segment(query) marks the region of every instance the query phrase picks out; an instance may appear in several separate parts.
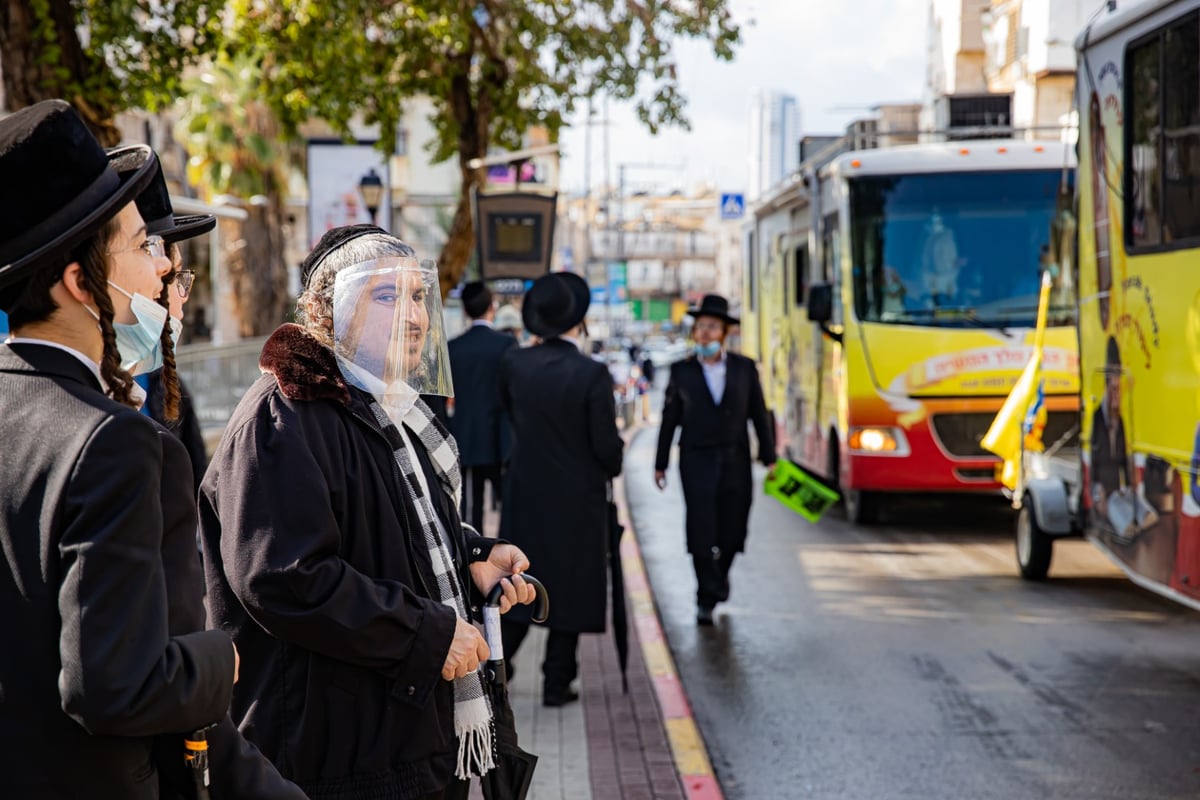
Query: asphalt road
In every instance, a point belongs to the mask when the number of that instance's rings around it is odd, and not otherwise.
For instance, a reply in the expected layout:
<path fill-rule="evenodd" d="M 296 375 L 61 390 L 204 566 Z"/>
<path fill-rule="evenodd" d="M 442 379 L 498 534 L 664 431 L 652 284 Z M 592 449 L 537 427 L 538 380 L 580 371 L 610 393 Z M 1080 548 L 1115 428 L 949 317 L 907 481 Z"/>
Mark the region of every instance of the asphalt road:
<path fill-rule="evenodd" d="M 683 506 L 676 472 L 664 494 L 652 487 L 653 454 L 657 429 L 641 430 L 626 455 L 626 489 L 635 526 L 672 651 L 722 787 L 730 800 L 777 798 L 1067 799 L 1200 798 L 1200 616 L 1134 587 L 1092 546 L 1081 540 L 1059 542 L 1048 582 L 1029 584 L 1018 578 L 1011 543 L 1012 515 L 1002 504 L 932 503 L 904 508 L 877 527 L 853 527 L 834 510 L 813 526 L 763 495 L 755 500 L 748 550 L 733 567 L 731 601 L 718 607 L 715 628 L 695 626 L 694 579 L 683 542 Z"/>

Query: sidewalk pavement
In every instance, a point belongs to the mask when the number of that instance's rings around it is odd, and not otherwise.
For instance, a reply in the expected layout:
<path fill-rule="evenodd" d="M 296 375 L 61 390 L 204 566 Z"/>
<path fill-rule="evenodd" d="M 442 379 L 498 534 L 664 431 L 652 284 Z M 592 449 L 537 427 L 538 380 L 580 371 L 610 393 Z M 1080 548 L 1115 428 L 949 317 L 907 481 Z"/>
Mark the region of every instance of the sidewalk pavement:
<path fill-rule="evenodd" d="M 721 794 L 661 629 L 624 498 L 623 486 L 616 482 L 620 517 L 627 526 L 621 549 L 630 615 L 629 694 L 624 694 L 611 632 L 580 636 L 580 676 L 576 684 L 582 699 L 559 709 L 541 706 L 541 663 L 547 633 L 536 625 L 514 659 L 515 673 L 509 689 L 521 747 L 539 756 L 529 800 L 721 800 Z M 499 515 L 489 510 L 484 519 L 484 534 L 496 536 Z M 636 428 L 626 433 L 627 442 L 638 433 Z M 482 797 L 476 787 L 471 798 Z"/>

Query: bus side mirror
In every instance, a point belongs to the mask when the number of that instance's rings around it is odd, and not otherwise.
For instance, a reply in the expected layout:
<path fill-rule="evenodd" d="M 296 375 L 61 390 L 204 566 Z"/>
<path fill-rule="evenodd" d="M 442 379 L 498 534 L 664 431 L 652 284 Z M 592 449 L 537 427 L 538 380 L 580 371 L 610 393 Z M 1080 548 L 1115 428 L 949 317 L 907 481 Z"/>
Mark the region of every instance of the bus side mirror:
<path fill-rule="evenodd" d="M 816 283 L 809 286 L 807 298 L 807 315 L 810 322 L 817 323 L 822 333 L 834 341 L 840 343 L 844 340 L 842 333 L 834 331 L 828 326 L 833 317 L 833 286 L 829 283 Z"/>
<path fill-rule="evenodd" d="M 832 319 L 833 286 L 829 283 L 814 283 L 808 288 L 807 303 L 807 315 L 810 322 L 821 323 L 829 323 Z"/>

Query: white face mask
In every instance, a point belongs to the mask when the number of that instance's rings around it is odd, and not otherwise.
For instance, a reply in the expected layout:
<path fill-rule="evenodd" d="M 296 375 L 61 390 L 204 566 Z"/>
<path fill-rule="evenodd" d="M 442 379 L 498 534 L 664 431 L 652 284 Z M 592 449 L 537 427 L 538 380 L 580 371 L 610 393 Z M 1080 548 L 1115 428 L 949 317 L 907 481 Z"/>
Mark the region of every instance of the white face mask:
<path fill-rule="evenodd" d="M 183 321 L 172 316 L 168 320 L 168 324 L 170 328 L 172 344 L 175 349 L 179 346 L 183 330 Z"/>
<path fill-rule="evenodd" d="M 112 323 L 120 355 L 122 368 L 136 374 L 144 374 L 162 366 L 161 335 L 169 317 L 168 309 L 139 293 L 131 294 L 113 282 L 108 280 L 109 285 L 130 299 L 132 312 L 137 320 L 135 324 Z"/>

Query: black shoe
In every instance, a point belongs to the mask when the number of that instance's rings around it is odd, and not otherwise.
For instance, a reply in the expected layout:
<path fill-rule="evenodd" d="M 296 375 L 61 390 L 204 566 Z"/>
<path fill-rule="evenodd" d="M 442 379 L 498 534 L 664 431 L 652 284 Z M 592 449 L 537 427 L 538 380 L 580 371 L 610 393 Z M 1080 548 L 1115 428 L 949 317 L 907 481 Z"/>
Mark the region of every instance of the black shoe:
<path fill-rule="evenodd" d="M 575 690 L 569 687 L 562 690 L 546 690 L 543 694 L 543 706 L 548 707 L 560 707 L 579 700 L 579 693 Z"/>
<path fill-rule="evenodd" d="M 712 607 L 699 606 L 697 613 L 697 625 L 702 626 L 710 626 L 714 625 L 714 612 Z"/>
<path fill-rule="evenodd" d="M 728 601 L 730 594 L 730 583 L 728 577 L 726 577 L 723 582 L 722 588 L 718 596 L 718 602 L 724 602 Z"/>

